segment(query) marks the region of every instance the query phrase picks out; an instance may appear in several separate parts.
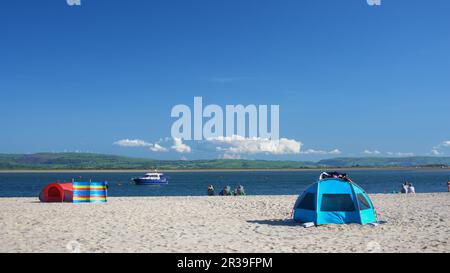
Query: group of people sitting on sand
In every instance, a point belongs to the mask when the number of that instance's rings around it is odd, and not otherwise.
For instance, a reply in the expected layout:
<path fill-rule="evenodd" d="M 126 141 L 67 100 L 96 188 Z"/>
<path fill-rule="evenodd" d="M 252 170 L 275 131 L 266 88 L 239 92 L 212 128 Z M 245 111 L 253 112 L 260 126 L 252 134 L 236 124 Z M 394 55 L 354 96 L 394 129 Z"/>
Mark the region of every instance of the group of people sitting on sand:
<path fill-rule="evenodd" d="M 234 192 L 231 191 L 231 187 L 227 185 L 227 186 L 224 187 L 219 193 L 220 196 L 241 196 L 246 195 L 244 187 L 241 185 L 238 186 L 234 191 Z M 208 196 L 214 196 L 215 194 L 214 186 L 209 184 L 207 192 Z"/>
<path fill-rule="evenodd" d="M 349 182 L 353 182 L 347 175 L 346 173 L 330 172 L 323 172 L 320 176 L 319 178 L 320 180 L 325 179 L 335 178 L 343 180 Z"/>
<path fill-rule="evenodd" d="M 415 194 L 415 188 L 412 183 L 410 183 L 406 181 L 406 182 L 403 183 L 401 188 L 400 192 L 406 194 Z"/>

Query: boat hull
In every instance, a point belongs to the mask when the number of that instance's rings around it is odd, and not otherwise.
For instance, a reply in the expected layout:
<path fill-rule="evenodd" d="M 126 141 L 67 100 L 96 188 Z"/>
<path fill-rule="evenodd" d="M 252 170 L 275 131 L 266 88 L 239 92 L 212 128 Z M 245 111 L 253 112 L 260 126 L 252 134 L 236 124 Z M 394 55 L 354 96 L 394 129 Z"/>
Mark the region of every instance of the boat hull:
<path fill-rule="evenodd" d="M 163 185 L 168 184 L 168 180 L 166 179 L 154 180 L 146 179 L 136 178 L 132 180 L 134 181 L 136 185 Z"/>

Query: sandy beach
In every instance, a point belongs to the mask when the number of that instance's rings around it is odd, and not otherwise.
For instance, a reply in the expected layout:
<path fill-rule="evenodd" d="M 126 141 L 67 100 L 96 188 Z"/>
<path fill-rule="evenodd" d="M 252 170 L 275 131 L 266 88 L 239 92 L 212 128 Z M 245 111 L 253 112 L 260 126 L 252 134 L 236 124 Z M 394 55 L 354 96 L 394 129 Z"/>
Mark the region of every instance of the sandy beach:
<path fill-rule="evenodd" d="M 69 252 L 73 251 L 86 252 L 450 252 L 450 193 L 432 193 L 412 195 L 371 195 L 380 219 L 388 222 L 380 226 L 342 225 L 330 225 L 308 228 L 304 228 L 290 220 L 290 214 L 296 196 L 199 197 L 138 197 L 110 198 L 106 204 L 40 204 L 36 198 L 0 198 L 0 252 Z"/>

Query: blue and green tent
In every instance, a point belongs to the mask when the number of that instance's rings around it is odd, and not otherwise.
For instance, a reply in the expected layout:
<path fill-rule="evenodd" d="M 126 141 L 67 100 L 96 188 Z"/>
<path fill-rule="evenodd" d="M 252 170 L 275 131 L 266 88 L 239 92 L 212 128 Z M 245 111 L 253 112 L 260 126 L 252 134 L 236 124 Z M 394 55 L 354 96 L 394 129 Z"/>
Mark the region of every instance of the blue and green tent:
<path fill-rule="evenodd" d="M 315 183 L 310 186 L 300 195 L 295 204 L 293 215 L 294 220 L 302 223 L 313 222 L 317 225 L 328 224 L 345 224 L 352 223 L 365 224 L 372 223 L 377 221 L 373 203 L 361 187 L 348 179 L 335 177 L 320 179 Z"/>

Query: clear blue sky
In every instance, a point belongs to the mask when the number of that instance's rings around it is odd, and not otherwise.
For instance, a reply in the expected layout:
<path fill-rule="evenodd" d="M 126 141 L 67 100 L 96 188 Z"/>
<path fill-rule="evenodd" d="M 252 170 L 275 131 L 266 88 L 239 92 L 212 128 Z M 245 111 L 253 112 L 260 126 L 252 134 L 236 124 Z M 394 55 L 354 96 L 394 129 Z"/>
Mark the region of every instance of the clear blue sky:
<path fill-rule="evenodd" d="M 0 10 L 0 153 L 29 153 L 47 151 L 86 151 L 167 159 L 190 158 L 216 158 L 220 155 L 192 142 L 187 144 L 194 148 L 191 153 L 153 152 L 145 147 L 126 148 L 112 143 L 122 139 L 139 139 L 151 143 L 170 136 L 170 128 L 174 119 L 170 117 L 171 107 L 179 103 L 193 105 L 193 96 L 202 96 L 205 104 L 280 104 L 280 136 L 302 142 L 302 150 L 329 151 L 339 148 L 340 156 L 367 156 L 369 151 L 375 155 L 404 154 L 427 155 L 434 148 L 444 155 L 450 155 L 450 149 L 441 143 L 450 139 L 450 2 L 446 0 L 382 0 L 382 6 L 368 6 L 365 0 L 304 0 L 279 1 L 257 0 L 156 0 L 82 0 L 82 6 L 68 6 L 65 0 L 16 0 L 1 2 Z M 286 155 L 242 154 L 244 158 L 311 160 L 337 155 L 312 152 Z M 167 148 L 173 143 L 163 143 Z"/>

